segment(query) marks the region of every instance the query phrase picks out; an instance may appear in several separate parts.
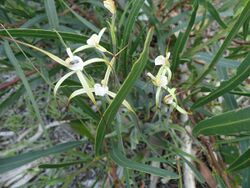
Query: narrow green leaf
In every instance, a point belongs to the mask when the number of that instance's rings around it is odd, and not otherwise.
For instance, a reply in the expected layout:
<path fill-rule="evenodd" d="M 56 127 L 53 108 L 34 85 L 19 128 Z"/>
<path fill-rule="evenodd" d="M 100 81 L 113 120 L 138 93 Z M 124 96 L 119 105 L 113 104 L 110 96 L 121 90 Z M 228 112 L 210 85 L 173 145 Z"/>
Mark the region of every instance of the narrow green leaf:
<path fill-rule="evenodd" d="M 77 164 L 85 163 L 87 161 L 85 160 L 80 160 L 76 161 L 62 163 L 54 164 L 45 164 L 39 165 L 39 168 L 44 168 L 48 169 L 57 168 L 55 169 L 59 168 L 62 168 L 70 166 Z"/>
<path fill-rule="evenodd" d="M 115 117 L 118 110 L 125 98 L 132 88 L 135 82 L 139 77 L 143 70 L 147 62 L 149 50 L 150 43 L 153 35 L 153 28 L 151 28 L 148 33 L 147 37 L 145 41 L 143 52 L 141 54 L 139 58 L 134 64 L 131 71 L 119 90 L 116 96 L 108 108 L 105 112 L 98 125 L 97 133 L 96 134 L 95 151 L 97 156 L 101 154 L 103 146 L 103 143 L 107 128 L 111 125 L 112 122 Z"/>
<path fill-rule="evenodd" d="M 18 155 L 11 157 L 0 159 L 0 173 L 3 173 L 21 166 L 31 162 L 42 157 L 48 156 L 48 155 L 60 153 L 81 145 L 84 142 L 78 141 L 72 141 L 74 142 L 69 142 L 61 144 L 59 144 L 50 148 L 44 150 L 32 151 Z"/>
<path fill-rule="evenodd" d="M 246 79 L 250 76 L 250 52 L 238 68 L 237 70 L 237 74 L 233 77 L 227 81 L 223 82 L 218 88 L 213 91 L 208 95 L 199 99 L 192 107 L 192 109 L 194 109 L 203 105 L 209 102 L 226 93 L 234 89 Z"/>
<path fill-rule="evenodd" d="M 58 39 L 58 36 L 55 31 L 39 29 L 7 29 L 11 36 L 16 37 L 31 37 L 47 39 Z M 62 37 L 65 41 L 69 41 L 81 43 L 85 43 L 88 38 L 89 37 L 80 34 L 76 34 L 67 32 L 58 32 Z M 0 30 L 0 35 L 3 36 L 9 36 L 9 35 L 5 30 L 1 29 Z"/>
<path fill-rule="evenodd" d="M 144 0 L 136 0 L 138 1 L 133 1 L 133 3 L 131 5 L 131 10 L 129 13 L 129 15 L 126 22 L 124 23 L 123 28 L 124 26 L 124 31 L 122 37 L 121 46 L 122 48 L 129 44 L 130 35 L 133 33 L 133 29 L 136 21 L 136 19 L 139 13 L 139 11 L 142 7 L 144 3 Z M 121 58 L 123 61 L 124 68 L 125 72 L 125 75 L 128 71 L 127 61 L 128 59 L 128 53 L 130 48 L 128 47 L 129 48 L 125 49 L 121 56 Z"/>
<path fill-rule="evenodd" d="M 227 26 L 224 22 L 220 17 L 220 16 L 218 12 L 215 8 L 212 3 L 211 3 L 207 0 L 203 0 L 201 1 L 202 3 L 211 15 L 217 22 L 222 28 L 227 28 Z"/>
<path fill-rule="evenodd" d="M 70 124 L 71 128 L 76 131 L 76 132 L 82 136 L 86 136 L 88 138 L 92 141 L 96 140 L 95 139 L 94 137 L 87 126 L 82 122 L 79 120 L 74 120 L 76 121 L 71 121 Z"/>
<path fill-rule="evenodd" d="M 180 33 L 179 38 L 178 36 L 177 42 L 174 48 L 173 53 L 173 59 L 171 67 L 172 71 L 174 72 L 178 66 L 178 65 L 180 61 L 180 56 L 182 52 L 185 47 L 190 33 L 195 22 L 195 20 L 197 12 L 199 5 L 195 0 L 194 7 L 194 9 L 191 16 L 189 23 L 186 30 L 184 34 L 182 33 Z"/>
<path fill-rule="evenodd" d="M 241 27 L 250 16 L 250 1 L 249 1 L 243 10 L 239 17 L 237 21 L 234 25 L 233 27 L 225 39 L 222 45 L 219 49 L 209 65 L 205 69 L 205 71 L 196 79 L 192 85 L 193 86 L 199 83 L 213 68 L 222 56 L 224 51 L 225 51 L 228 46 L 232 40 L 238 32 Z"/>
<path fill-rule="evenodd" d="M 241 170 L 250 166 L 250 148 L 246 151 L 238 158 L 231 164 L 227 170 L 229 172 L 231 172 Z"/>
<path fill-rule="evenodd" d="M 99 32 L 99 29 L 93 24 L 86 19 L 82 17 L 72 9 L 62 0 L 60 0 L 64 5 L 65 6 L 66 6 L 75 17 L 88 28 L 97 33 Z"/>
<path fill-rule="evenodd" d="M 249 117 L 250 111 L 250 107 L 247 107 L 247 108 L 230 111 L 217 116 L 214 116 L 198 123 L 193 130 L 193 135 L 197 136 L 201 134 L 206 135 L 223 135 L 238 134 L 248 132 L 250 132 L 250 125 L 249 127 L 250 121 L 250 115 Z"/>
<path fill-rule="evenodd" d="M 45 0 L 44 3 L 46 13 L 49 21 L 49 26 L 50 24 L 51 29 L 55 29 L 58 30 L 59 28 L 59 22 L 57 13 L 56 8 L 55 1 L 53 0 Z"/>
<path fill-rule="evenodd" d="M 12 50 L 8 42 L 8 41 L 5 40 L 4 45 L 5 52 L 10 61 L 13 65 L 15 68 L 17 74 L 20 78 L 21 79 L 26 90 L 32 105 L 35 112 L 37 118 L 39 122 L 42 126 L 45 131 L 44 124 L 44 123 L 40 114 L 38 106 L 36 102 L 30 85 L 21 67 Z"/>
<path fill-rule="evenodd" d="M 118 148 L 119 147 L 115 147 L 111 150 L 110 154 L 110 158 L 119 165 L 125 168 L 131 169 L 134 170 L 139 171 L 150 174 L 162 177 L 164 177 L 172 179 L 177 179 L 179 178 L 178 175 L 171 171 L 154 167 L 153 166 L 145 165 L 146 164 L 136 162 L 125 157 L 122 153 Z"/>

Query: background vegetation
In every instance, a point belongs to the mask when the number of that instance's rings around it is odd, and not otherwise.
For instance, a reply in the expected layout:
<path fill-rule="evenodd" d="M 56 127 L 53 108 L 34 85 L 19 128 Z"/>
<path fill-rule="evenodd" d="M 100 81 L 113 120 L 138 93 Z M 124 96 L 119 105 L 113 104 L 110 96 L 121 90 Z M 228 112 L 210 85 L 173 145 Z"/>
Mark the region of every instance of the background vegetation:
<path fill-rule="evenodd" d="M 103 5 L 102 0 L 17 0 L 1 0 L 0 5 L 0 123 L 0 187 L 189 187 L 250 187 L 250 122 L 249 113 L 250 39 L 249 25 L 250 15 L 250 0 L 218 0 L 117 0 L 115 26 L 112 34 L 112 15 Z M 68 98 L 72 92 L 82 87 L 76 76 L 71 77 L 64 82 L 56 96 L 53 95 L 54 86 L 59 79 L 68 72 L 67 68 L 59 64 L 40 51 L 19 43 L 21 41 L 47 51 L 63 59 L 68 58 L 62 40 L 72 49 L 82 46 L 92 34 L 97 33 L 104 27 L 108 27 L 101 40 L 101 45 L 116 54 L 116 64 L 113 68 L 109 86 L 118 95 L 109 103 L 101 97 L 97 97 L 97 106 L 92 103 L 86 95 L 77 96 L 68 104 Z M 189 113 L 180 114 L 175 108 L 163 103 L 158 108 L 155 103 L 156 88 L 146 74 L 150 72 L 155 75 L 159 69 L 154 66 L 154 60 L 157 56 L 166 54 L 166 48 L 171 54 L 169 62 L 173 76 L 169 85 L 177 89 L 176 93 L 178 104 Z M 106 64 L 96 63 L 86 67 L 85 72 L 99 82 L 106 71 Z M 85 60 L 102 55 L 94 50 L 87 50 L 80 55 Z M 121 105 L 125 98 L 136 113 L 131 112 Z M 114 46 L 114 36 L 117 40 Z"/>

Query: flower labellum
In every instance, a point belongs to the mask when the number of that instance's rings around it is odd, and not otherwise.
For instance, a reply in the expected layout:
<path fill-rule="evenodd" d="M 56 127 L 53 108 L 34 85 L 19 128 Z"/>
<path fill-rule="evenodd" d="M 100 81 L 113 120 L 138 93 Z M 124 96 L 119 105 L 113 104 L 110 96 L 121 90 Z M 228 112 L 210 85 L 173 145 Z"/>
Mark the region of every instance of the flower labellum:
<path fill-rule="evenodd" d="M 104 3 L 104 7 L 108 9 L 112 14 L 115 14 L 116 13 L 116 9 L 115 4 L 113 0 L 106 0 L 102 3 Z"/>
<path fill-rule="evenodd" d="M 108 91 L 108 87 L 106 86 L 101 86 L 101 84 L 95 84 L 94 87 L 94 91 L 96 96 L 105 96 L 106 95 Z"/>
<path fill-rule="evenodd" d="M 87 43 L 90 47 L 91 46 L 95 47 L 99 45 L 100 39 L 97 34 L 93 34 L 87 41 Z"/>
<path fill-rule="evenodd" d="M 158 81 L 156 81 L 158 86 L 162 87 L 166 87 L 164 86 L 168 85 L 168 78 L 166 76 L 162 75 L 156 80 Z"/>
<path fill-rule="evenodd" d="M 172 96 L 170 95 L 166 95 L 164 98 L 165 105 L 166 104 L 173 104 L 174 100 Z"/>
<path fill-rule="evenodd" d="M 81 70 L 82 72 L 84 65 L 84 63 L 82 59 L 78 56 L 74 56 L 71 58 L 66 59 L 66 62 L 70 64 L 69 65 L 68 68 L 72 70 Z"/>

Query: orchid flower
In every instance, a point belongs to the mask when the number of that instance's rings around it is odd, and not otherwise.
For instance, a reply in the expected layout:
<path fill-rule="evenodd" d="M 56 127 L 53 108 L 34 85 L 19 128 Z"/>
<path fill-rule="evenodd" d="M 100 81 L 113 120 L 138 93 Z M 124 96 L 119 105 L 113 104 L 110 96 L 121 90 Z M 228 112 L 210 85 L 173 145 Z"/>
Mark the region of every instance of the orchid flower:
<path fill-rule="evenodd" d="M 182 108 L 177 104 L 177 100 L 175 92 L 176 90 L 176 88 L 169 89 L 168 87 L 168 90 L 169 94 L 165 96 L 163 100 L 165 104 L 170 105 L 178 111 L 183 114 L 188 114 L 188 112 Z"/>
<path fill-rule="evenodd" d="M 106 86 L 102 85 L 98 83 L 97 82 L 94 86 L 94 88 L 90 88 L 89 91 L 95 94 L 95 96 L 102 96 L 100 97 L 108 96 L 112 98 L 115 98 L 116 97 L 116 93 L 109 91 L 109 88 Z M 86 89 L 79 89 L 75 91 L 70 95 L 70 96 L 68 100 L 70 101 L 73 98 L 79 95 L 85 94 L 86 93 Z M 129 111 L 134 112 L 133 108 L 130 105 L 125 99 L 122 103 Z"/>
<path fill-rule="evenodd" d="M 110 54 L 113 54 L 107 50 L 102 46 L 99 44 L 102 36 L 103 36 L 104 32 L 105 32 L 106 28 L 104 28 L 97 34 L 90 35 L 92 36 L 87 40 L 87 44 L 82 46 L 81 46 L 74 51 L 73 54 L 74 54 L 81 51 L 91 48 L 95 48 L 102 52 L 106 52 Z"/>
<path fill-rule="evenodd" d="M 71 70 L 73 70 L 72 71 L 68 73 L 61 78 L 60 79 L 55 86 L 54 90 L 54 94 L 55 96 L 57 92 L 62 83 L 69 77 L 74 74 L 76 74 L 83 88 L 85 89 L 88 96 L 95 105 L 96 103 L 93 93 L 90 90 L 89 82 L 90 82 L 87 78 L 82 72 L 83 68 L 88 65 L 97 62 L 107 62 L 106 60 L 99 58 L 95 58 L 88 60 L 84 62 L 80 57 L 73 54 L 70 48 L 67 48 L 66 51 L 69 57 L 65 60 L 65 66 Z"/>
<path fill-rule="evenodd" d="M 171 79 L 172 75 L 172 73 L 169 66 L 170 66 L 169 61 L 170 54 L 171 53 L 167 52 L 165 57 L 161 55 L 155 58 L 155 62 L 154 60 L 155 66 L 161 65 L 161 66 L 156 76 L 154 76 L 150 73 L 147 73 L 147 77 L 148 76 L 151 78 L 152 82 L 156 87 L 157 85 L 156 98 L 156 106 L 159 106 L 160 96 L 162 88 L 167 89 L 167 86 Z"/>
<path fill-rule="evenodd" d="M 162 55 L 156 57 L 154 62 L 155 64 L 155 66 L 161 66 L 156 76 L 152 75 L 151 73 L 147 73 L 147 77 L 148 75 L 151 79 L 153 84 L 157 87 L 155 101 L 156 99 L 156 106 L 159 107 L 161 94 L 162 93 L 162 89 L 166 90 L 169 94 L 168 95 L 164 97 L 164 103 L 170 105 L 171 105 L 179 111 L 180 113 L 187 114 L 187 112 L 179 106 L 177 104 L 177 100 L 175 92 L 177 90 L 174 88 L 170 89 L 168 86 L 169 82 L 171 81 L 172 73 L 170 69 L 170 65 L 169 61 L 170 53 L 168 52 L 166 52 L 166 57 L 165 57 Z"/>
<path fill-rule="evenodd" d="M 113 13 L 113 16 L 116 12 L 116 8 L 115 5 L 114 0 L 104 0 L 103 4 L 104 2 L 104 7 L 110 11 L 112 15 Z"/>

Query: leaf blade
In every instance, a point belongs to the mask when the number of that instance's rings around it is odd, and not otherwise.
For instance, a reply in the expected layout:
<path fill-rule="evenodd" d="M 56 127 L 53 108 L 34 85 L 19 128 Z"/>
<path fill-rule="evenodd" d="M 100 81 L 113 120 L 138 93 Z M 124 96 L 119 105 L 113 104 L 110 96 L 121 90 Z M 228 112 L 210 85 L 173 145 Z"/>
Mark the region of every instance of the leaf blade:
<path fill-rule="evenodd" d="M 126 96 L 132 88 L 133 85 L 141 73 L 144 68 L 146 64 L 149 51 L 149 47 L 153 34 L 153 28 L 151 28 L 148 33 L 144 46 L 143 52 L 141 54 L 139 58 L 134 64 L 130 73 L 119 90 L 116 96 L 108 108 L 105 112 L 98 125 L 97 131 L 96 135 L 95 150 L 97 156 L 101 154 L 101 149 L 102 147 L 107 126 L 111 123 L 115 116 L 115 115 Z"/>
<path fill-rule="evenodd" d="M 238 134 L 240 133 L 249 132 L 250 130 L 250 125 L 249 127 L 250 120 L 249 115 L 250 111 L 250 107 L 247 107 L 247 108 L 235 110 L 224 113 L 220 115 L 214 116 L 198 123 L 193 130 L 193 134 L 194 136 L 198 136 L 199 134 L 208 135 L 228 135 L 236 133 Z"/>

